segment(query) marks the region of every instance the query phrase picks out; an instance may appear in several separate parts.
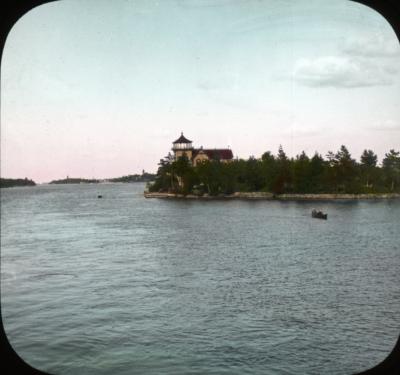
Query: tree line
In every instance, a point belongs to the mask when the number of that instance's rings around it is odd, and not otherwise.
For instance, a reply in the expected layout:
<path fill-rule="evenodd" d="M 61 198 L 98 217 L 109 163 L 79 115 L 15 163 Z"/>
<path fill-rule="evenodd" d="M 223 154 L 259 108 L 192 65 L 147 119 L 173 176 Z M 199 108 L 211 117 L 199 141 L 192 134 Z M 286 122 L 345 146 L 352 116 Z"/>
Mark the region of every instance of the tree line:
<path fill-rule="evenodd" d="M 101 181 L 97 179 L 92 179 L 76 178 L 72 178 L 68 177 L 64 179 L 54 180 L 48 183 L 50 184 L 71 184 L 90 183 L 98 183 Z"/>
<path fill-rule="evenodd" d="M 258 159 L 252 156 L 247 159 L 236 159 L 227 163 L 216 160 L 208 160 L 193 166 L 185 155 L 175 160 L 171 154 L 160 160 L 155 181 L 148 188 L 150 192 L 168 192 L 186 194 L 208 195 L 230 194 L 237 192 L 256 192 L 260 191 L 271 192 L 275 194 L 292 193 L 302 194 L 311 193 L 350 193 L 354 194 L 367 193 L 389 193 L 400 192 L 400 152 L 391 149 L 378 166 L 378 156 L 371 150 L 364 150 L 359 161 L 353 159 L 346 146 L 342 145 L 336 153 L 329 151 L 324 159 L 317 151 L 311 158 L 304 151 L 295 157 L 289 158 L 280 145 L 277 155 L 273 155 L 269 150 Z"/>
<path fill-rule="evenodd" d="M 113 178 L 108 179 L 107 181 L 114 182 L 147 182 L 152 181 L 155 179 L 156 175 L 151 173 L 146 172 L 143 170 L 141 176 L 140 174 L 136 174 Z"/>
<path fill-rule="evenodd" d="M 54 180 L 49 183 L 51 184 L 70 184 L 91 183 L 112 182 L 122 182 L 126 183 L 133 182 L 146 182 L 153 181 L 157 175 L 146 172 L 143 169 L 142 174 L 135 174 L 123 176 L 115 178 L 110 178 L 101 180 L 99 179 L 72 178 L 68 177 L 64 179 Z"/>
<path fill-rule="evenodd" d="M 19 186 L 35 186 L 36 184 L 34 181 L 27 178 L 21 179 L 1 178 L 0 179 L 0 188 L 14 187 Z"/>

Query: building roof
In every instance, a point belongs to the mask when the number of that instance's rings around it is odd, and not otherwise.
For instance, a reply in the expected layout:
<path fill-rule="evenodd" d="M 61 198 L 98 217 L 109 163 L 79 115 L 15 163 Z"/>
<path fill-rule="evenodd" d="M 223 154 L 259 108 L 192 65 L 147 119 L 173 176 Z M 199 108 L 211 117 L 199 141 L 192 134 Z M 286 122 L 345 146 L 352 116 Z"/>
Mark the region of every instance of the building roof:
<path fill-rule="evenodd" d="M 233 159 L 233 154 L 231 149 L 205 149 L 199 148 L 201 149 L 195 149 L 193 153 L 193 157 L 197 155 L 198 153 L 202 151 L 203 152 L 207 155 L 209 159 L 215 159 L 215 158 L 219 159 L 228 160 Z"/>
<path fill-rule="evenodd" d="M 179 143 L 191 143 L 193 142 L 184 137 L 183 132 L 182 132 L 180 137 L 176 140 L 172 143 L 174 144 Z"/>

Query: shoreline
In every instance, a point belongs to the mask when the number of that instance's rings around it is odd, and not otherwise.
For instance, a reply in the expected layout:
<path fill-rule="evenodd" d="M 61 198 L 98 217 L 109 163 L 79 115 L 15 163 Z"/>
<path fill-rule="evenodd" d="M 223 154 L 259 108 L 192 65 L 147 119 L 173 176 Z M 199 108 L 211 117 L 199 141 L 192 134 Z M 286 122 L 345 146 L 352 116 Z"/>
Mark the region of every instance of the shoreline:
<path fill-rule="evenodd" d="M 276 200 L 285 201 L 292 200 L 296 201 L 301 200 L 313 201 L 332 200 L 362 200 L 385 199 L 400 199 L 400 193 L 386 193 L 364 194 L 284 194 L 276 195 L 272 193 L 260 192 L 237 192 L 233 194 L 212 196 L 207 195 L 199 196 L 191 194 L 185 195 L 181 194 L 169 193 L 144 192 L 144 198 L 176 199 L 197 200 L 230 200 L 234 199 L 245 200 Z"/>

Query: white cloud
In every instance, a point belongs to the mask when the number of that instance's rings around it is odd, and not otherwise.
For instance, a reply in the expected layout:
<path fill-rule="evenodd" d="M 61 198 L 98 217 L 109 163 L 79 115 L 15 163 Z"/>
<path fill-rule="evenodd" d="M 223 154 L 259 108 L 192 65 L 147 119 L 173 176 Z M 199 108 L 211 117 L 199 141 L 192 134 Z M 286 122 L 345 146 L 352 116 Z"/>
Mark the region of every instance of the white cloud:
<path fill-rule="evenodd" d="M 294 72 L 294 79 L 301 84 L 311 87 L 326 87 L 349 88 L 388 85 L 393 82 L 393 76 L 398 70 L 394 67 L 389 65 L 371 61 L 363 58 L 352 58 L 348 56 L 323 56 L 312 60 L 308 59 L 301 59 L 296 62 Z"/>
<path fill-rule="evenodd" d="M 379 86 L 392 84 L 399 70 L 400 52 L 400 45 L 398 41 L 395 37 L 390 38 L 379 35 L 372 35 L 360 38 L 350 38 L 342 43 L 336 56 L 321 56 L 314 59 L 301 59 L 296 62 L 294 72 L 294 79 L 299 83 L 311 87 L 326 87 L 349 88 L 373 86 Z"/>
<path fill-rule="evenodd" d="M 346 40 L 341 49 L 344 54 L 351 56 L 357 56 L 373 58 L 383 58 L 381 57 L 390 58 L 400 58 L 400 43 L 395 37 L 389 38 L 382 35 L 372 35 L 368 37 L 358 38 L 350 38 Z"/>

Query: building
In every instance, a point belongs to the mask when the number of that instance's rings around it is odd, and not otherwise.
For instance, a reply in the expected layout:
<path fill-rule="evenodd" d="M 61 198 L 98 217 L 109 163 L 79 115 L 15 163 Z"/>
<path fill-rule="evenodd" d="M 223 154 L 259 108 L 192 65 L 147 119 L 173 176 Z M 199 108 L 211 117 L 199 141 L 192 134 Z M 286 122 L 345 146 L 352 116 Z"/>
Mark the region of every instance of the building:
<path fill-rule="evenodd" d="M 185 137 L 182 132 L 180 137 L 176 140 L 173 143 L 172 151 L 174 152 L 174 156 L 175 160 L 184 155 L 185 154 L 194 167 L 200 162 L 207 160 L 218 160 L 222 162 L 229 162 L 233 160 L 233 154 L 231 149 L 205 149 L 201 147 L 197 149 L 192 146 L 192 142 Z"/>

